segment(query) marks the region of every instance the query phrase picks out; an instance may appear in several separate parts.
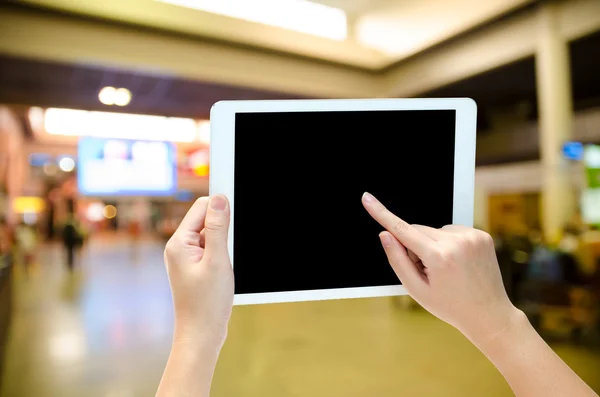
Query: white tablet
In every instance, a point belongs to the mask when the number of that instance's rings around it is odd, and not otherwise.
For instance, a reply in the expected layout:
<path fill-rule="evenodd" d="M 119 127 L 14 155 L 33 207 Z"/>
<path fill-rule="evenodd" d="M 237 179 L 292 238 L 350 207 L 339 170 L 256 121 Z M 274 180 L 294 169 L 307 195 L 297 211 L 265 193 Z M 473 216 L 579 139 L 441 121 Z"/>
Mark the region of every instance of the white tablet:
<path fill-rule="evenodd" d="M 210 195 L 223 194 L 231 200 L 231 220 L 229 248 L 235 276 L 235 304 L 249 304 L 400 295 L 406 293 L 387 261 L 378 236 L 382 229 L 365 211 L 361 202 L 362 192 L 369 191 L 392 211 L 408 222 L 438 227 L 453 223 L 472 226 L 473 217 L 476 123 L 476 104 L 470 99 L 299 100 L 277 101 L 226 101 L 215 104 L 211 111 Z"/>

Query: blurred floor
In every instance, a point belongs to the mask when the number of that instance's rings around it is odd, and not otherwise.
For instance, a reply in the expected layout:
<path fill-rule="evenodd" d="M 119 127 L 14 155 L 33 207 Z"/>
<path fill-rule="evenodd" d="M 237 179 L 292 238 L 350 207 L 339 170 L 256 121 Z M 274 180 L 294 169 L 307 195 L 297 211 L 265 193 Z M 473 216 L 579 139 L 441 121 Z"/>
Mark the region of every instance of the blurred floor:
<path fill-rule="evenodd" d="M 508 386 L 488 361 L 456 331 L 421 310 L 409 310 L 396 307 L 390 298 L 239 307 L 234 309 L 229 336 L 218 366 L 212 396 L 329 396 L 490 396 L 511 396 Z M 142 241 L 136 260 L 126 240 L 103 238 L 93 240 L 82 257 L 82 267 L 73 274 L 68 275 L 59 246 L 45 248 L 28 277 L 20 268 L 15 273 L 15 308 L 0 396 L 125 397 L 153 396 L 168 355 L 173 318 L 168 283 L 162 261 L 162 243 Z M 557 345 L 556 350 L 595 390 L 600 391 L 600 354 L 567 345 Z"/>

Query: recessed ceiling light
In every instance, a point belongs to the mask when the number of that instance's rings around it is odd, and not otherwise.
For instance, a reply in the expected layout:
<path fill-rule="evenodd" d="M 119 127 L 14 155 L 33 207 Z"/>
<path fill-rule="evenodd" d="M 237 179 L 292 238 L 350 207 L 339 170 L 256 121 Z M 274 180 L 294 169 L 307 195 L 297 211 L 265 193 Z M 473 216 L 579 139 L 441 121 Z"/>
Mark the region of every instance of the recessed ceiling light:
<path fill-rule="evenodd" d="M 206 120 L 203 120 L 198 123 L 198 140 L 203 144 L 207 144 L 207 146 L 210 142 L 210 121 Z"/>
<path fill-rule="evenodd" d="M 103 88 L 102 88 L 99 93 L 98 97 L 101 103 L 110 106 L 114 104 L 114 99 L 116 90 L 114 87 L 108 86 Z"/>
<path fill-rule="evenodd" d="M 132 98 L 132 94 L 128 89 L 124 88 L 117 88 L 108 86 L 101 89 L 99 93 L 98 97 L 101 103 L 108 106 L 116 105 L 119 106 L 125 106 L 129 104 Z"/>
<path fill-rule="evenodd" d="M 120 88 L 115 91 L 114 96 L 114 104 L 118 106 L 125 106 L 129 104 L 130 102 L 132 97 L 131 92 L 127 89 L 124 88 Z"/>

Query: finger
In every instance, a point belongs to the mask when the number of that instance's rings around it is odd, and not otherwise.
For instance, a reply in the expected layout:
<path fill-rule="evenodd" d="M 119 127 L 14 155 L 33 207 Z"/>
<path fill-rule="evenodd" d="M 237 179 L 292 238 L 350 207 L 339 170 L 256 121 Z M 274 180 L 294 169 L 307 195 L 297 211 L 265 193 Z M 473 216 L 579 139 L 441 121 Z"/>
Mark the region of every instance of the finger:
<path fill-rule="evenodd" d="M 197 199 L 185 216 L 176 231 L 185 232 L 194 232 L 198 233 L 202 230 L 204 226 L 208 203 L 208 197 L 202 197 Z"/>
<path fill-rule="evenodd" d="M 426 279 L 417 266 L 416 263 L 411 260 L 406 249 L 390 232 L 384 231 L 379 236 L 389 262 L 398 277 L 407 290 L 414 292 L 423 288 L 426 283 Z"/>
<path fill-rule="evenodd" d="M 434 228 L 422 225 L 416 224 L 411 225 L 419 231 L 429 237 L 436 242 L 438 235 L 436 234 L 440 231 Z M 419 269 L 424 268 L 421 259 L 414 253 L 411 250 L 407 250 L 408 255 L 413 262 L 419 265 Z"/>
<path fill-rule="evenodd" d="M 423 234 L 427 236 L 431 239 L 435 241 L 437 241 L 440 236 L 440 230 L 438 229 L 427 226 L 416 224 L 411 225 L 416 229 Z"/>
<path fill-rule="evenodd" d="M 226 197 L 222 195 L 217 195 L 210 198 L 204 227 L 205 237 L 205 248 L 207 256 L 220 255 L 228 255 L 227 243 L 230 217 L 230 210 L 228 201 Z"/>
<path fill-rule="evenodd" d="M 474 229 L 465 226 L 459 225 L 447 225 L 440 229 L 446 232 L 457 234 L 463 233 L 466 231 L 471 231 Z"/>
<path fill-rule="evenodd" d="M 382 226 L 387 230 L 405 247 L 420 256 L 425 255 L 430 248 L 431 239 L 417 230 L 406 222 L 392 213 L 372 195 L 364 192 L 362 200 L 364 206 L 368 213 Z"/>

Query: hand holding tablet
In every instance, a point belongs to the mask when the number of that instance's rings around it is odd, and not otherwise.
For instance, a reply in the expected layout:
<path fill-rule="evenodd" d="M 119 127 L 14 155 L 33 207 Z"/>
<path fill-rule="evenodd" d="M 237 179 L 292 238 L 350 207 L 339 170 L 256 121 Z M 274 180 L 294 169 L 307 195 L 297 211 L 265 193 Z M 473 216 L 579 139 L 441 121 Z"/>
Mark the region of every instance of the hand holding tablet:
<path fill-rule="evenodd" d="M 412 296 L 433 314 L 461 330 L 490 360 L 503 375 L 517 396 L 539 397 L 571 395 L 581 397 L 598 397 L 548 346 L 531 326 L 524 314 L 509 302 L 503 287 L 493 245 L 489 236 L 483 232 L 461 226 L 449 226 L 438 229 L 409 224 L 389 211 L 371 195 L 363 195 L 363 203 L 369 214 L 386 229 L 379 236 L 392 266 Z M 178 395 L 197 395 L 208 396 L 218 356 L 224 340 L 233 302 L 233 292 L 231 263 L 226 249 L 230 207 L 225 198 L 218 196 L 210 199 L 212 207 L 204 197 L 196 202 L 167 246 L 165 254 L 172 289 L 176 315 L 173 345 L 156 397 Z M 265 242 L 260 253 L 269 248 Z"/>
<path fill-rule="evenodd" d="M 228 200 L 223 196 L 215 196 L 211 198 L 203 197 L 197 200 L 188 212 L 175 232 L 166 245 L 164 256 L 172 292 L 176 318 L 175 339 L 179 341 L 194 340 L 194 336 L 201 330 L 209 345 L 214 346 L 216 355 L 224 342 L 233 301 L 234 279 L 227 247 L 228 230 L 230 221 L 230 210 Z"/>
<path fill-rule="evenodd" d="M 426 309 L 437 317 L 455 327 L 476 343 L 480 343 L 504 328 L 512 321 L 517 312 L 507 296 L 500 273 L 492 237 L 488 233 L 468 227 L 451 225 L 438 229 L 420 225 L 410 225 L 387 210 L 384 205 L 369 193 L 364 193 L 363 198 L 364 207 L 374 219 L 387 230 L 380 233 L 380 238 L 390 264 L 410 295 Z"/>

